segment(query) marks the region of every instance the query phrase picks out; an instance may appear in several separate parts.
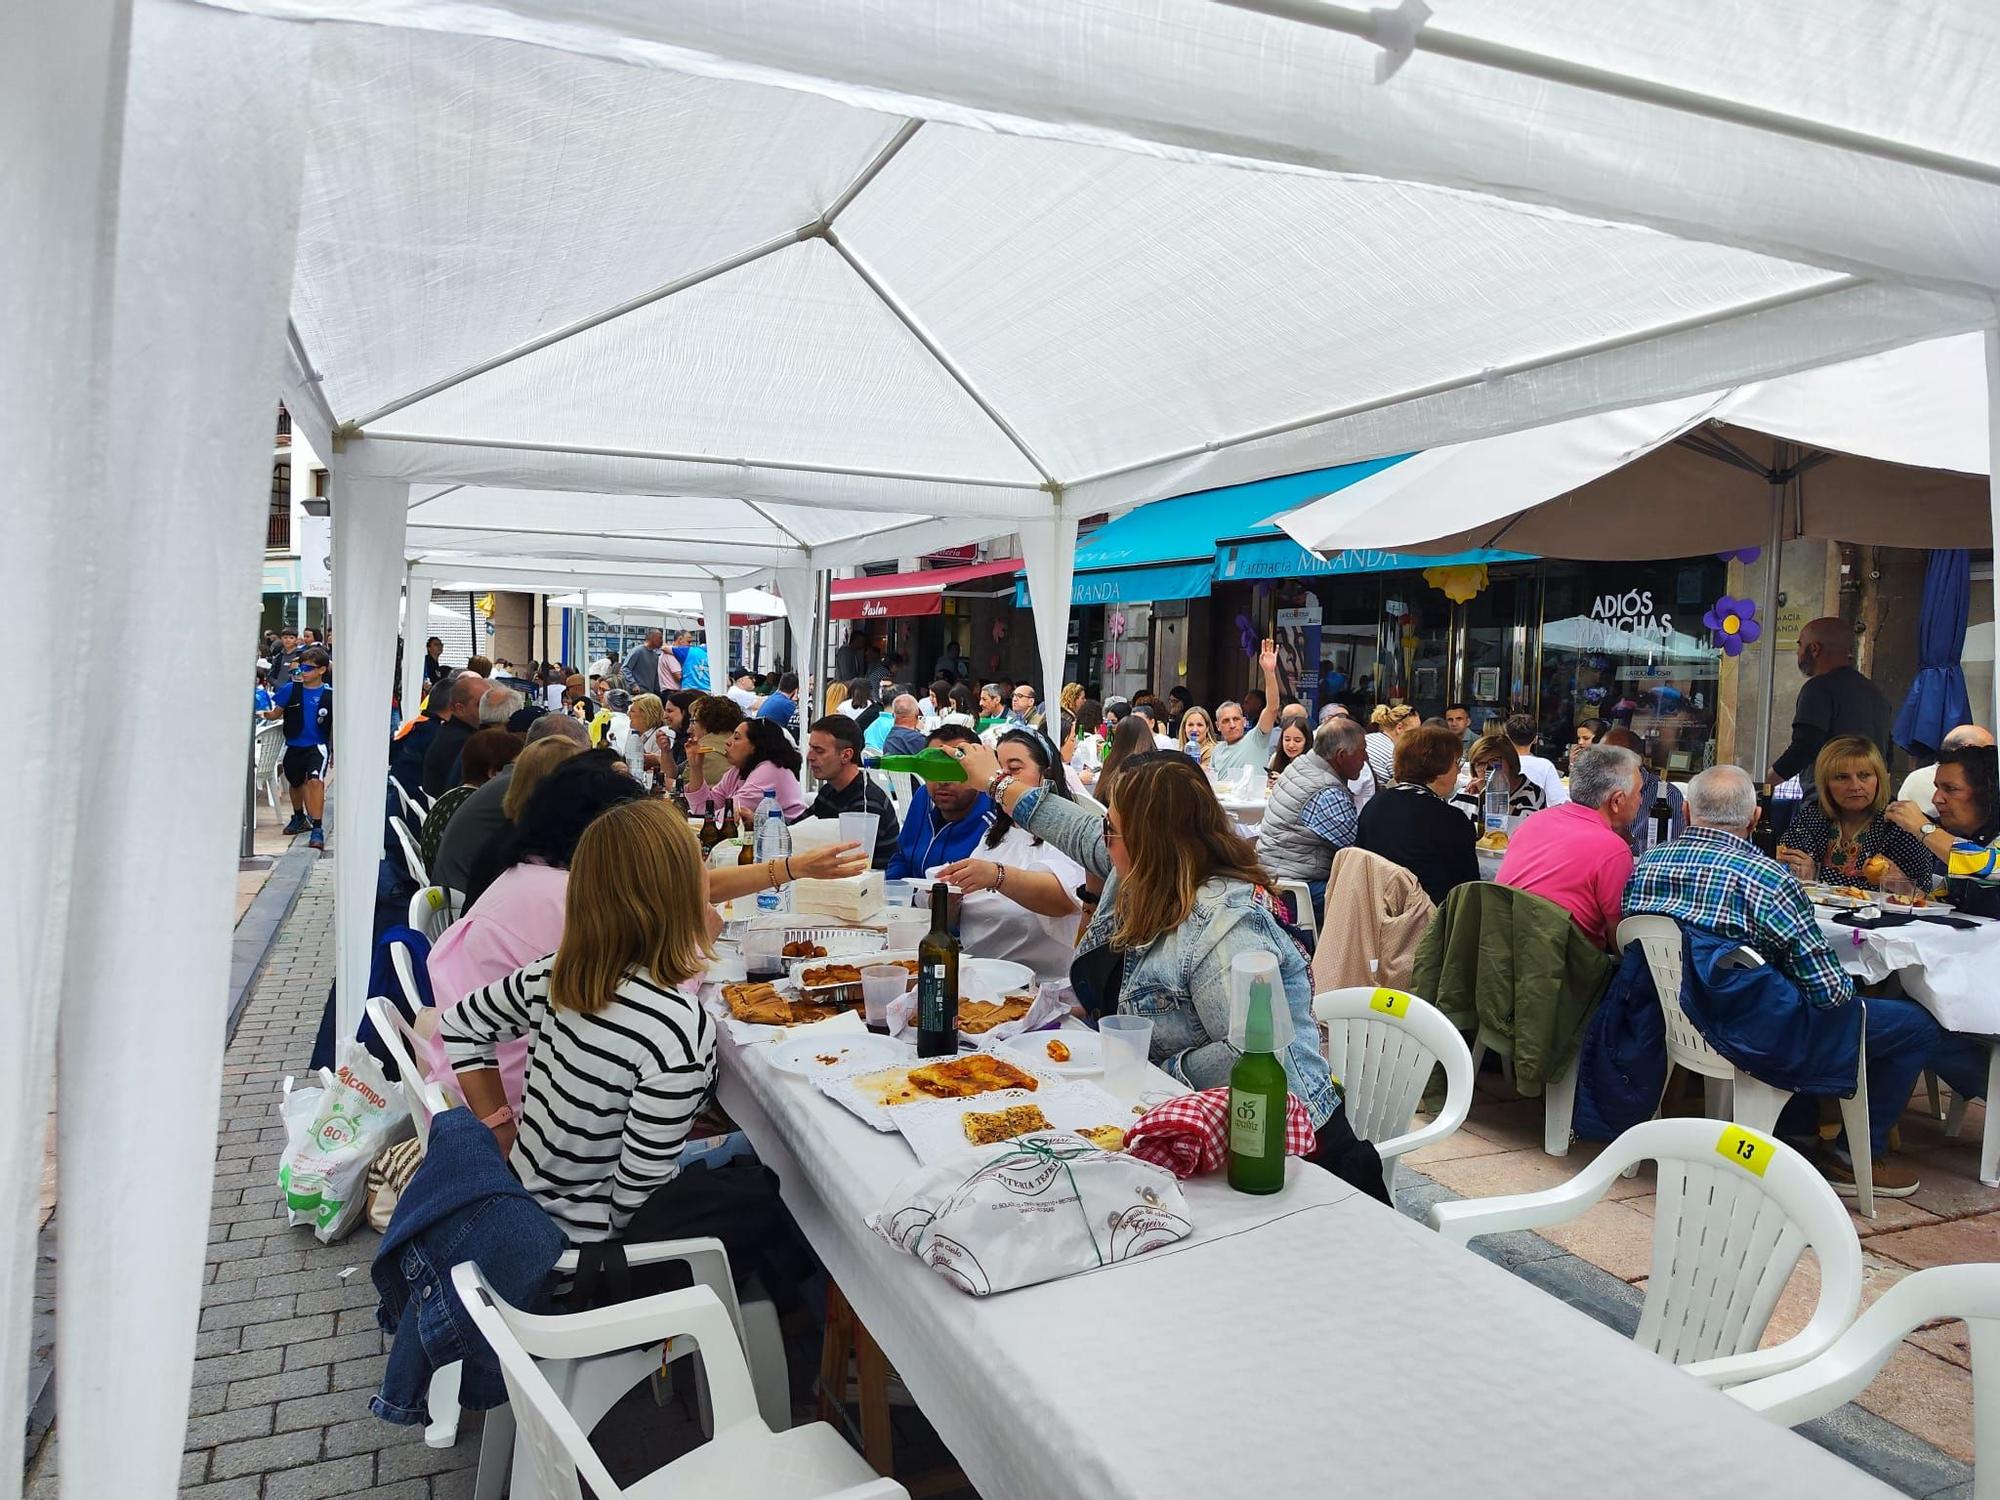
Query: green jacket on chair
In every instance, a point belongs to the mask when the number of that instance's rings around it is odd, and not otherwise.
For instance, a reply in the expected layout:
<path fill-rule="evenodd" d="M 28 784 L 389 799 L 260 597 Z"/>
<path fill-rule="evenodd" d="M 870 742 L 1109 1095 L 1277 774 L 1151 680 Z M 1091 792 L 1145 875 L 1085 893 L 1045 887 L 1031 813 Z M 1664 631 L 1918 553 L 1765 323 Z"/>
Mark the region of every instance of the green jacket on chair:
<path fill-rule="evenodd" d="M 1481 1027 L 1512 1045 L 1516 1086 L 1523 1096 L 1537 1096 L 1574 1061 L 1592 1011 L 1616 970 L 1616 960 L 1591 944 L 1564 909 L 1542 897 L 1487 881 L 1461 883 L 1451 891 L 1418 946 L 1411 981 L 1412 992 L 1428 997 L 1453 1024 L 1470 1033 Z"/>

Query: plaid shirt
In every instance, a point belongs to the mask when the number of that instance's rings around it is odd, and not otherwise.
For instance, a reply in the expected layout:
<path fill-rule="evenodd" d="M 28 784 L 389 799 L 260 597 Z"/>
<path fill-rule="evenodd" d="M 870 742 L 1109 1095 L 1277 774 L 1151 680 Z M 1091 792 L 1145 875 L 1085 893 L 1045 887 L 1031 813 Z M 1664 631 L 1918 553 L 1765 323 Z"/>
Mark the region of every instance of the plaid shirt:
<path fill-rule="evenodd" d="M 1354 845 L 1357 837 L 1358 819 L 1352 798 L 1345 785 L 1335 784 L 1311 798 L 1301 811 L 1301 822 L 1310 831 L 1338 850 Z"/>
<path fill-rule="evenodd" d="M 1812 1005 L 1827 1009 L 1849 1001 L 1853 986 L 1821 933 L 1811 902 L 1792 873 L 1735 834 L 1693 826 L 1679 837 L 1644 854 L 1636 861 L 1622 901 L 1625 915 L 1657 914 L 1749 944 L 1791 979 Z"/>

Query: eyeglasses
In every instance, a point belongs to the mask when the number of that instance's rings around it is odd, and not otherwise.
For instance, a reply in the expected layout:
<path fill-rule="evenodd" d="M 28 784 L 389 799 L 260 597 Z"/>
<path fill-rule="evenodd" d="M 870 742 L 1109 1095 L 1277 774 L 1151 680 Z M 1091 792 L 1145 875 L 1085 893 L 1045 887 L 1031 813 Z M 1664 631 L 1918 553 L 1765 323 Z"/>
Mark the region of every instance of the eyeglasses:
<path fill-rule="evenodd" d="M 1122 839 L 1122 835 L 1112 826 L 1108 814 L 1103 821 L 1102 830 L 1102 837 L 1107 844 L 1112 841 Z"/>

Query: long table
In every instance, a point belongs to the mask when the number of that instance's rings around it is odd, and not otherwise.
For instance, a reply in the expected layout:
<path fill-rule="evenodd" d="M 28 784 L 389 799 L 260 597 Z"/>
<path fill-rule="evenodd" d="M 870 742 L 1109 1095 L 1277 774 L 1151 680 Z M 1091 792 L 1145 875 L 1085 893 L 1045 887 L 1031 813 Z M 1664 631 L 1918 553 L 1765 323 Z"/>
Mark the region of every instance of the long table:
<path fill-rule="evenodd" d="M 1845 970 L 1866 981 L 1878 983 L 1894 977 L 1907 995 L 1924 1005 L 1944 1028 L 1984 1039 L 1988 1056 L 1987 1103 L 1979 1175 L 1983 1185 L 2000 1188 L 2000 1113 L 1992 1103 L 2000 1092 L 2000 988 L 1992 977 L 2000 963 L 2000 922 L 1977 918 L 1979 926 L 1968 931 L 1919 920 L 1889 928 L 1861 929 L 1838 923 L 1827 908 L 1817 908 L 1820 928 Z"/>
<path fill-rule="evenodd" d="M 856 1312 L 985 1500 L 1312 1495 L 1541 1496 L 1556 1488 L 1597 1496 L 1812 1494 L 1825 1500 L 1890 1493 L 1858 1470 L 1735 1404 L 1563 1303 L 1316 1169 L 1295 1160 L 1281 1194 L 1245 1199 L 1212 1177 L 1184 1185 L 1198 1232 L 1189 1240 L 1136 1261 L 983 1300 L 967 1296 L 870 1233 L 863 1221 L 917 1165 L 900 1136 L 881 1134 L 765 1059 L 766 1044 L 736 1040 L 722 1028 L 719 1098 L 781 1181 L 787 1204 Z"/>

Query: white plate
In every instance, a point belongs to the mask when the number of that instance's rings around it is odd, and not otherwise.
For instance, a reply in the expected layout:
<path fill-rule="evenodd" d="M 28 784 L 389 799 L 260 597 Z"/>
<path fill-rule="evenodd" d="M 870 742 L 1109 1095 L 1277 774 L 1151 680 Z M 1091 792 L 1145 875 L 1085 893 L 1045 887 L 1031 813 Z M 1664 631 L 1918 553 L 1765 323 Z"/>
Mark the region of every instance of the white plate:
<path fill-rule="evenodd" d="M 1058 1031 L 1037 1031 L 1018 1034 L 996 1043 L 994 1050 L 1014 1055 L 1017 1061 L 1027 1062 L 1068 1077 L 1098 1076 L 1103 1072 L 1101 1038 L 1094 1030 L 1078 1028 Z M 1048 1042 L 1060 1039 L 1071 1051 L 1067 1062 L 1056 1062 L 1048 1054 Z"/>
<path fill-rule="evenodd" d="M 960 997 L 967 997 L 970 987 L 966 980 L 976 977 L 993 992 L 990 998 L 996 999 L 1025 991 L 1032 995 L 1036 988 L 1035 974 L 1027 965 L 1005 960 L 962 957 L 960 961 Z M 975 995 L 969 998 L 983 998 Z"/>
<path fill-rule="evenodd" d="M 882 1034 L 863 1031 L 836 1035 L 802 1035 L 773 1043 L 767 1056 L 772 1068 L 804 1078 L 849 1065 L 876 1067 L 907 1061 L 913 1057 L 913 1048 L 898 1040 Z"/>
<path fill-rule="evenodd" d="M 1874 898 L 1856 898 L 1842 893 L 1834 888 L 1817 882 L 1805 887 L 1809 898 L 1814 904 L 1840 910 L 1852 910 L 1871 903 Z"/>
<path fill-rule="evenodd" d="M 882 1133 L 892 1133 L 897 1129 L 894 1118 L 899 1110 L 915 1104 L 938 1101 L 919 1099 L 896 1105 L 886 1105 L 854 1084 L 854 1079 L 896 1067 L 914 1067 L 925 1061 L 914 1056 L 913 1049 L 904 1048 L 895 1062 L 887 1064 L 858 1061 L 815 1070 L 808 1076 L 816 1088 Z M 1061 1087 L 1064 1083 L 1047 1066 L 1037 1067 L 1009 1059 L 1037 1079 L 1038 1087 L 1044 1089 Z M 1003 1090 L 971 1097 L 988 1100 L 1028 1092 L 1023 1090 Z M 928 1061 L 946 1061 L 941 1058 Z"/>

